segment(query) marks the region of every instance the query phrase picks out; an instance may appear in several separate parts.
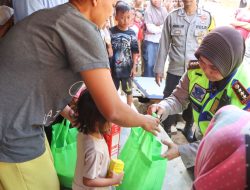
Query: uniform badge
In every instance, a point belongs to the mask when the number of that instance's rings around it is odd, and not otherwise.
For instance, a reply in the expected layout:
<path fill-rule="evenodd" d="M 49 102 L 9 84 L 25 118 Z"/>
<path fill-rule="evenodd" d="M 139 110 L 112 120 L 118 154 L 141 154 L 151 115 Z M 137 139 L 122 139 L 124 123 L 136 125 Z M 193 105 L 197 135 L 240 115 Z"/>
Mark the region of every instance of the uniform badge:
<path fill-rule="evenodd" d="M 250 94 L 244 86 L 237 80 L 234 84 L 233 82 L 232 88 L 237 97 L 241 103 L 242 104 L 247 104 L 250 100 Z"/>
<path fill-rule="evenodd" d="M 175 30 L 174 33 L 176 35 L 180 35 L 181 34 L 181 30 Z"/>
<path fill-rule="evenodd" d="M 202 102 L 206 94 L 206 89 L 201 87 L 201 86 L 197 84 L 196 83 L 192 89 L 191 94 L 191 96 L 200 102 Z"/>
<path fill-rule="evenodd" d="M 215 98 L 215 99 L 209 111 L 214 115 L 216 112 L 218 108 L 219 104 L 219 102 L 220 102 L 218 98 Z"/>

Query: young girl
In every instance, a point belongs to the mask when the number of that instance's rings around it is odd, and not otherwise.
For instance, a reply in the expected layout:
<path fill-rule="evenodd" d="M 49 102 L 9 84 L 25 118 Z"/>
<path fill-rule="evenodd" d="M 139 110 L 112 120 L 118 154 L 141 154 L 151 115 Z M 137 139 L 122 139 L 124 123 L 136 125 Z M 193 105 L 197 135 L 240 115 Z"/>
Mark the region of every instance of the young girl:
<path fill-rule="evenodd" d="M 107 145 L 103 137 L 103 135 L 106 131 L 110 129 L 110 124 L 102 115 L 97 108 L 88 90 L 84 90 L 80 95 L 77 104 L 77 122 L 79 126 L 79 131 L 77 145 L 77 161 L 73 185 L 73 190 L 105 190 L 111 189 L 110 186 L 120 183 L 123 177 L 124 173 L 118 174 L 113 173 L 111 177 L 107 177 L 107 173 L 110 161 Z"/>

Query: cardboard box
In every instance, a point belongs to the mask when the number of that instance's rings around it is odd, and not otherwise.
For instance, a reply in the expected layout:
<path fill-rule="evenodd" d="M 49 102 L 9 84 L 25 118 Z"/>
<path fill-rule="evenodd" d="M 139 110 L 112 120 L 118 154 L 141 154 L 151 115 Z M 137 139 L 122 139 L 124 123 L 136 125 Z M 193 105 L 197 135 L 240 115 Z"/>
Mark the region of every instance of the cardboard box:
<path fill-rule="evenodd" d="M 120 126 L 116 125 L 117 124 L 112 124 L 111 129 L 109 133 L 104 135 L 104 137 L 108 146 L 109 152 L 110 157 L 113 159 L 117 159 L 119 152 L 120 148 L 119 144 L 120 138 L 120 130 L 121 132 Z"/>

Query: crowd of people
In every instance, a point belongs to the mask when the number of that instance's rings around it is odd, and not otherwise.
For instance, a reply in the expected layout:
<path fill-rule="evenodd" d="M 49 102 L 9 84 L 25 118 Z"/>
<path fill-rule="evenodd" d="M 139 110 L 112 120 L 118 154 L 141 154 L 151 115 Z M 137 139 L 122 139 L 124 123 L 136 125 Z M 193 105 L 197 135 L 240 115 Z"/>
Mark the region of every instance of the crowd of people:
<path fill-rule="evenodd" d="M 60 186 L 51 155 L 44 129 L 51 125 L 59 115 L 68 119 L 79 128 L 77 162 L 72 190 L 95 189 L 101 188 L 110 189 L 111 185 L 122 183 L 123 173 L 106 176 L 110 160 L 103 134 L 110 129 L 110 122 L 125 127 L 141 126 L 145 130 L 155 135 L 160 131 L 158 127 L 161 119 L 167 133 L 171 136 L 170 129 L 177 121 L 176 114 L 181 113 L 185 122 L 185 126 L 182 132 L 190 144 L 178 145 L 172 142 L 162 141 L 169 148 L 162 156 L 170 160 L 180 156 L 187 169 L 194 167 L 195 177 L 192 189 L 230 189 L 250 187 L 249 150 L 249 142 L 250 78 L 248 74 L 250 64 L 250 16 L 250 0 L 243 1 L 247 7 L 238 9 L 230 26 L 216 26 L 212 14 L 200 6 L 197 0 L 134 0 L 129 2 L 121 0 L 51 0 L 0 0 L 0 113 L 0 190 L 10 190 L 16 187 L 21 190 L 29 189 L 42 190 L 46 189 L 59 190 Z M 143 77 L 153 77 L 159 86 L 166 74 L 166 81 L 163 100 L 157 104 L 152 104 L 148 109 L 148 115 L 137 113 L 131 107 L 133 102 L 132 81 L 137 74 L 140 65 Z M 73 95 L 69 92 L 72 87 L 81 88 L 82 80 L 88 89 L 80 93 L 76 109 L 72 110 L 69 105 Z M 119 88 L 126 94 L 127 102 L 122 101 L 117 92 Z M 218 176 L 227 176 L 227 183 L 223 185 L 218 184 Z M 165 63 L 169 63 L 168 70 L 164 73 Z M 229 141 L 225 143 L 227 139 L 237 144 L 231 147 Z M 231 162 L 239 168 L 229 167 Z M 159 118 L 151 117 L 156 112 Z M 229 176 L 228 170 L 235 174 Z M 230 156 L 230 163 L 225 161 Z M 193 135 L 193 124 L 196 129 Z"/>

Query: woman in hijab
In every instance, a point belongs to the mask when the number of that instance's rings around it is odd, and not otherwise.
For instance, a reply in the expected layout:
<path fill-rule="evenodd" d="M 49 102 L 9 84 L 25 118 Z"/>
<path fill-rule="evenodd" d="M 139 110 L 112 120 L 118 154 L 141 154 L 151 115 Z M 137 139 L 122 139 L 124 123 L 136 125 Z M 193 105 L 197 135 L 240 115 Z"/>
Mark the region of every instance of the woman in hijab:
<path fill-rule="evenodd" d="M 164 120 L 168 115 L 172 115 L 183 111 L 188 104 L 191 103 L 194 120 L 196 125 L 195 140 L 200 139 L 205 133 L 212 118 L 220 108 L 226 105 L 234 105 L 244 110 L 250 110 L 250 74 L 249 76 L 250 65 L 243 61 L 245 50 L 245 46 L 244 39 L 238 31 L 231 27 L 227 26 L 222 27 L 218 27 L 210 32 L 203 40 L 195 55 L 198 61 L 190 61 L 188 70 L 182 77 L 176 88 L 170 96 L 162 101 L 158 104 L 154 104 L 150 106 L 148 112 L 150 113 L 155 112 L 159 115 L 163 114 L 162 119 Z M 194 142 L 194 143 L 179 145 L 169 142 L 164 143 L 169 147 L 167 152 L 163 156 L 171 160 L 179 156 L 181 156 L 183 162 L 187 168 L 193 167 L 199 143 L 199 141 Z"/>
<path fill-rule="evenodd" d="M 163 0 L 151 0 L 146 10 L 145 11 L 145 16 L 144 21 L 146 26 L 144 39 L 143 46 L 143 54 L 144 68 L 144 72 L 143 76 L 146 77 L 154 77 L 154 73 L 153 70 L 155 63 L 157 53 L 159 45 L 159 41 L 161 36 L 161 34 L 163 27 L 164 21 L 167 15 L 167 11 L 165 7 L 163 6 L 162 1 Z"/>
<path fill-rule="evenodd" d="M 235 106 L 230 105 L 222 108 L 216 113 L 211 122 L 203 139 L 200 144 L 197 154 L 195 168 L 195 179 L 193 185 L 193 189 L 198 190 L 204 190 L 209 189 L 218 190 L 216 189 L 225 190 L 239 190 L 250 189 L 250 113 L 246 111 L 242 110 Z"/>

